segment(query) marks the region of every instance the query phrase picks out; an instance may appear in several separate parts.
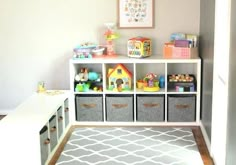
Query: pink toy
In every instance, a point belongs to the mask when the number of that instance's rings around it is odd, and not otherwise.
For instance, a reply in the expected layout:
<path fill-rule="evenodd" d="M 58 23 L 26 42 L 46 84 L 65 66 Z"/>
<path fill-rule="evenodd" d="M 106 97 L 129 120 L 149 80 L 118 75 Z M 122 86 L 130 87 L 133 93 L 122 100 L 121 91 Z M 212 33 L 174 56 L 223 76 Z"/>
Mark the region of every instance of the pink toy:
<path fill-rule="evenodd" d="M 105 35 L 106 39 L 107 55 L 115 55 L 114 41 L 113 40 L 118 38 L 118 33 L 117 35 L 114 31 L 114 23 L 105 23 L 105 25 L 107 28 L 107 29 L 104 35 Z"/>

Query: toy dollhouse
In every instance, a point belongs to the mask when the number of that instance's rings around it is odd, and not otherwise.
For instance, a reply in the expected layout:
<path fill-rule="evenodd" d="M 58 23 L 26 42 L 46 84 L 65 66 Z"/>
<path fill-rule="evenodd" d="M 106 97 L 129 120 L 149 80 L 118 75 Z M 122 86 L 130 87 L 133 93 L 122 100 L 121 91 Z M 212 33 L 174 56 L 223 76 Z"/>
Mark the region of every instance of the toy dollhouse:
<path fill-rule="evenodd" d="M 124 90 L 131 90 L 132 78 L 132 73 L 122 64 L 117 64 L 114 68 L 110 68 L 108 71 L 108 76 L 107 74 L 108 80 L 108 89 L 111 90 L 119 91 L 120 92 Z"/>

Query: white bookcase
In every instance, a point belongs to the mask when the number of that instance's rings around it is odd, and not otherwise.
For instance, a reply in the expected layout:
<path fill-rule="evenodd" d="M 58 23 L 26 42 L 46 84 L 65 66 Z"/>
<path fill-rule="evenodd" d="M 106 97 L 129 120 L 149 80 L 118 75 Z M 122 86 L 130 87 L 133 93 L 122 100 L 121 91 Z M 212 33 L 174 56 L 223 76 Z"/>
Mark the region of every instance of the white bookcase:
<path fill-rule="evenodd" d="M 1 132 L 0 141 L 0 146 L 1 164 L 8 164 L 41 165 L 48 164 L 54 154 L 68 131 L 70 127 L 70 113 L 68 105 L 69 103 L 69 91 L 46 91 L 48 92 L 52 92 L 52 94 L 42 93 L 35 93 L 29 98 L 17 107 L 12 113 L 8 114 L 5 118 L 1 120 L 0 127 Z M 9 144 L 15 147 L 13 148 L 9 147 Z"/>
<path fill-rule="evenodd" d="M 118 56 L 115 58 L 103 58 L 81 59 L 70 59 L 70 77 L 71 103 L 71 109 L 75 112 L 74 117 L 76 125 L 77 124 L 105 125 L 109 124 L 114 125 L 118 124 L 119 125 L 125 124 L 126 125 L 176 125 L 198 125 L 200 120 L 200 102 L 201 80 L 201 58 L 183 59 L 165 59 L 161 56 L 153 56 L 146 58 L 139 59 L 131 58 L 124 56 Z M 133 99 L 133 121 L 122 122 L 118 121 L 114 122 L 107 121 L 107 109 L 106 98 L 110 95 L 122 97 L 122 95 L 132 95 Z M 102 102 L 103 107 L 102 111 L 103 113 L 103 117 L 102 121 L 95 121 L 97 122 L 89 121 L 80 121 L 76 120 L 76 111 L 79 111 L 76 107 L 76 96 L 81 97 L 84 95 L 88 95 L 92 96 L 98 94 L 103 97 L 103 104 Z M 164 106 L 163 110 L 164 116 L 163 121 L 152 122 L 148 121 L 143 121 L 141 122 L 137 120 L 137 96 L 143 96 L 149 95 L 150 97 L 155 96 L 160 96 L 164 97 Z M 169 111 L 168 107 L 170 106 L 168 100 L 168 96 L 194 96 L 195 100 L 194 111 L 194 121 L 169 121 Z M 132 74 L 132 89 L 129 91 L 125 91 L 119 92 L 108 90 L 108 80 L 107 76 L 109 68 L 113 68 L 117 64 L 123 64 Z M 102 84 L 103 90 L 99 92 L 92 90 L 85 92 L 76 92 L 75 89 L 76 84 L 75 81 L 75 75 L 79 73 L 81 68 L 86 68 L 90 71 L 98 72 L 102 74 Z M 167 76 L 173 74 L 191 74 L 195 76 L 196 80 L 196 86 L 195 91 L 189 92 L 177 92 L 172 89 L 168 89 L 167 84 Z M 165 78 L 165 88 L 160 88 L 160 90 L 156 92 L 146 92 L 141 89 L 138 89 L 136 85 L 136 81 L 143 78 L 149 71 L 158 75 L 163 75 Z"/>

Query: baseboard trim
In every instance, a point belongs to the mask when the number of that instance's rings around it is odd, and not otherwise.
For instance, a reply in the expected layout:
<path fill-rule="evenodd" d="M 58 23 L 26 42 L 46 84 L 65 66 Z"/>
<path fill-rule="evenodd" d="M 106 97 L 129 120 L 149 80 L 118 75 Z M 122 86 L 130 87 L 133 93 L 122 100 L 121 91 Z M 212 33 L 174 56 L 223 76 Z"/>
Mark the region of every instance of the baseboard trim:
<path fill-rule="evenodd" d="M 200 126 L 203 136 L 204 139 L 208 149 L 208 150 L 211 155 L 211 145 L 210 140 L 208 136 L 204 126 L 201 120 L 200 122 Z"/>

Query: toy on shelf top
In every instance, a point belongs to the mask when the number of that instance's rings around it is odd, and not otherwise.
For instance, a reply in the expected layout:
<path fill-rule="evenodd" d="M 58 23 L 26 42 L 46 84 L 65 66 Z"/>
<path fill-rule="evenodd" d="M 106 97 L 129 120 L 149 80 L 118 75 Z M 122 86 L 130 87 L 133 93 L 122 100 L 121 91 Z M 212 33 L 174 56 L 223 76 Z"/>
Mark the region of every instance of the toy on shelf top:
<path fill-rule="evenodd" d="M 172 33 L 170 37 L 170 41 L 164 44 L 163 51 L 164 58 L 180 58 L 185 59 L 194 58 L 198 57 L 198 36 L 193 34 L 177 33 Z"/>
<path fill-rule="evenodd" d="M 198 36 L 194 34 L 177 33 L 172 33 L 170 37 L 170 42 L 174 44 L 175 47 L 186 47 L 190 48 L 194 47 L 198 47 Z"/>
<path fill-rule="evenodd" d="M 46 91 L 45 84 L 45 82 L 43 81 L 39 81 L 41 82 L 38 82 L 37 92 L 40 93 L 42 93 Z"/>
<path fill-rule="evenodd" d="M 119 35 L 116 33 L 114 29 L 115 29 L 115 23 L 105 23 L 106 28 L 107 28 L 104 34 L 105 36 L 106 41 L 107 55 L 115 55 L 115 45 L 113 40 L 119 38 Z"/>
<path fill-rule="evenodd" d="M 151 39 L 143 37 L 139 37 L 141 36 L 133 38 L 132 38 L 128 40 L 128 52 L 127 52 L 129 57 L 133 57 L 138 58 L 148 57 L 151 56 L 152 50 L 152 46 Z"/>
<path fill-rule="evenodd" d="M 95 44 L 90 42 L 87 42 L 83 43 L 77 46 L 73 49 L 74 53 L 74 54 L 73 58 L 76 59 L 92 58 L 92 50 L 96 48 L 98 46 Z"/>

